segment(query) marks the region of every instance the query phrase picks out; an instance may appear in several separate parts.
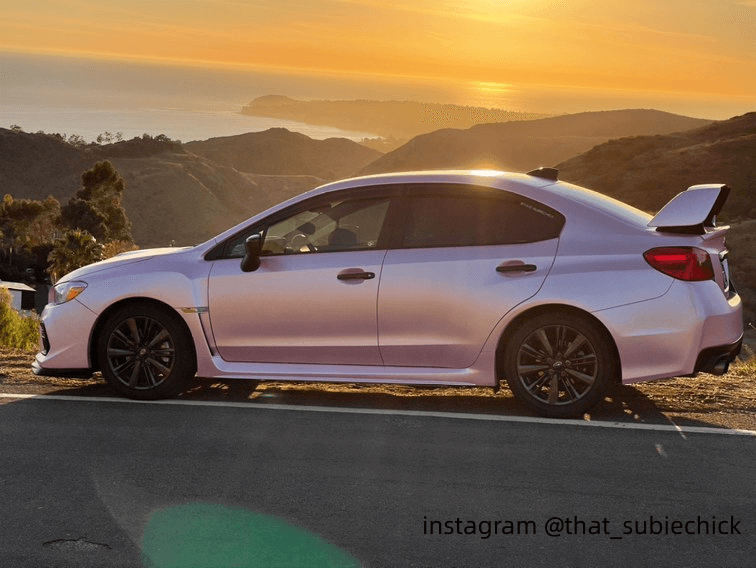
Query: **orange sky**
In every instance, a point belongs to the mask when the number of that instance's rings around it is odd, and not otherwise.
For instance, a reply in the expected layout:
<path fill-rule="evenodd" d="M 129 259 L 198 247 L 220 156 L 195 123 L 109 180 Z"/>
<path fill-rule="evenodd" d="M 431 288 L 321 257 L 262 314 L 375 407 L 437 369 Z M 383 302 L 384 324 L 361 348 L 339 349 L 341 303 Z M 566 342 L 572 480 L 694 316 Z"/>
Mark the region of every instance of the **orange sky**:
<path fill-rule="evenodd" d="M 5 0 L 0 12 L 0 50 L 31 53 L 68 54 L 196 64 L 248 66 L 255 69 L 306 70 L 321 73 L 431 80 L 455 84 L 479 104 L 489 101 L 503 107 L 508 92 L 528 87 L 643 93 L 660 97 L 684 96 L 739 101 L 756 109 L 756 0 L 418 0 L 407 2 L 393 0 L 106 0 Z"/>

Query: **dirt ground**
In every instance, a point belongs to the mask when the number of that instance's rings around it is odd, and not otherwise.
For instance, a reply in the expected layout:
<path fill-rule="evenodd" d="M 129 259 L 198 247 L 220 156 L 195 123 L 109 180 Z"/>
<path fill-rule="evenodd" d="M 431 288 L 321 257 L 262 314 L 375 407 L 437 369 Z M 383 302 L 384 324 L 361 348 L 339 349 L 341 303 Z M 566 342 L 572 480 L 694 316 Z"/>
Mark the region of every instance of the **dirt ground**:
<path fill-rule="evenodd" d="M 742 356 L 750 362 L 736 362 L 725 377 L 702 374 L 695 378 L 679 378 L 614 387 L 603 402 L 583 418 L 591 420 L 720 427 L 734 429 L 756 430 L 756 360 L 750 347 L 746 347 Z M 505 387 L 498 394 L 487 388 L 437 388 L 385 385 L 263 382 L 246 381 L 197 379 L 182 398 L 199 400 L 238 401 L 249 400 L 254 403 L 347 407 L 391 408 L 395 409 L 528 416 L 533 414 L 520 405 Z M 38 377 L 33 374 L 30 367 L 34 353 L 0 347 L 0 392 L 27 394 L 60 394 L 88 396 L 115 396 L 113 392 L 98 373 L 87 380 Z"/>

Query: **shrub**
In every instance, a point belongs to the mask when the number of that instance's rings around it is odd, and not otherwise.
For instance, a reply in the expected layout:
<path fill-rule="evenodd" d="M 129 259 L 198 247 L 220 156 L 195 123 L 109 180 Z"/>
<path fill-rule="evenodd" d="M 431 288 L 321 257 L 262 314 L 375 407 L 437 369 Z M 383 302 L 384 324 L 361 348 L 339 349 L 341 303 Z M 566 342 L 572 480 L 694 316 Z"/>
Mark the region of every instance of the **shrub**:
<path fill-rule="evenodd" d="M 0 288 L 0 346 L 15 348 L 31 351 L 36 350 L 39 345 L 39 323 L 37 316 L 24 316 L 15 311 L 11 306 L 11 297 L 7 290 Z"/>

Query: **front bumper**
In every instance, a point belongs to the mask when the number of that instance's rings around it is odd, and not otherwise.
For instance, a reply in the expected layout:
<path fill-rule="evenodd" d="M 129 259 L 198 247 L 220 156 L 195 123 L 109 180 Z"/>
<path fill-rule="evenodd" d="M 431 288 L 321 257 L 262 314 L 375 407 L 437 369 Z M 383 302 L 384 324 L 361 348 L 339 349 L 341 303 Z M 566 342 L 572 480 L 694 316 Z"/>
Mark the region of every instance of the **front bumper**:
<path fill-rule="evenodd" d="M 90 369 L 58 369 L 42 367 L 36 359 L 32 364 L 32 370 L 35 375 L 49 377 L 74 378 L 86 379 L 91 377 L 94 372 Z M 39 353 L 36 357 L 40 357 Z"/>
<path fill-rule="evenodd" d="M 89 343 L 97 315 L 76 300 L 59 305 L 47 305 L 41 315 L 40 351 L 36 356 L 32 368 L 35 374 L 42 376 L 79 377 L 91 375 L 91 362 L 89 358 Z"/>

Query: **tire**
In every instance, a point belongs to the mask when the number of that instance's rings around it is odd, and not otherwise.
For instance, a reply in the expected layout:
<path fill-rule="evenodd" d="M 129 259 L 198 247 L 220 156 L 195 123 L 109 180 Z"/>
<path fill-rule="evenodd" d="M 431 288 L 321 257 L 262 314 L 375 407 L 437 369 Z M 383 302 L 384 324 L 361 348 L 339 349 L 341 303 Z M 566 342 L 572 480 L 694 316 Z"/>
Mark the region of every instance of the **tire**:
<path fill-rule="evenodd" d="M 184 389 L 189 380 L 197 372 L 191 336 L 177 315 L 166 309 L 147 304 L 132 304 L 119 309 L 110 316 L 103 327 L 98 343 L 98 358 L 103 376 L 110 385 L 121 394 L 133 399 L 150 400 L 173 397 Z"/>
<path fill-rule="evenodd" d="M 504 374 L 512 392 L 520 401 L 543 416 L 563 418 L 580 416 L 603 399 L 607 389 L 616 376 L 617 366 L 610 343 L 604 331 L 596 324 L 585 316 L 557 312 L 552 314 L 544 313 L 527 320 L 515 329 L 504 346 Z"/>

